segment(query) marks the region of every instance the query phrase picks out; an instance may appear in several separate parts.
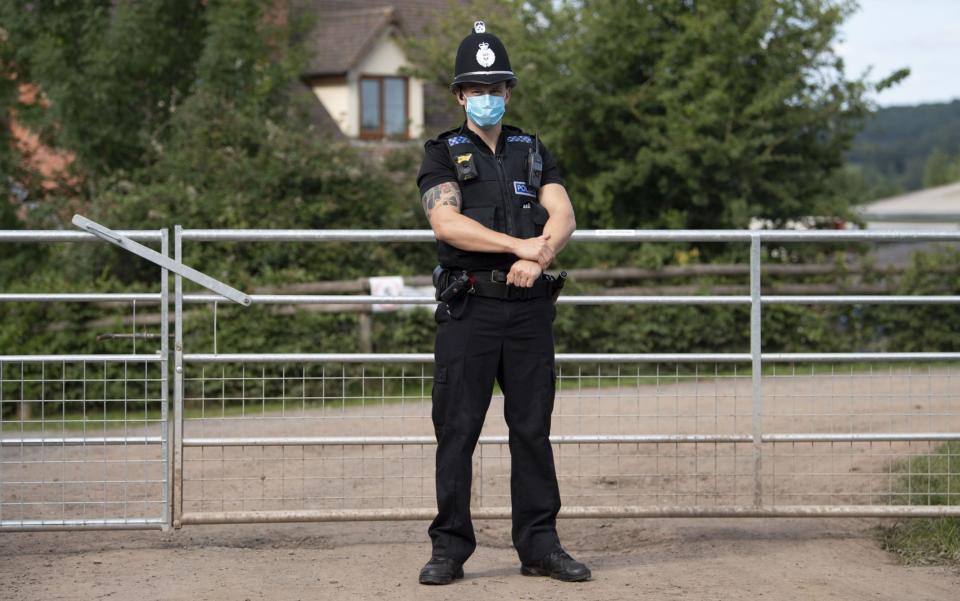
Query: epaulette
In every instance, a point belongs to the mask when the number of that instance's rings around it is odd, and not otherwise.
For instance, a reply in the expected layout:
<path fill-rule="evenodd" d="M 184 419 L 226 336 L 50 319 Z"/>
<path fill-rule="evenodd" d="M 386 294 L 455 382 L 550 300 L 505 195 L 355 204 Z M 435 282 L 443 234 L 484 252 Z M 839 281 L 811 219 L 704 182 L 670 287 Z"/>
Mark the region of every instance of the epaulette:
<path fill-rule="evenodd" d="M 462 133 L 462 127 L 458 127 L 439 133 L 435 139 L 438 142 L 443 142 L 449 149 L 462 144 L 472 144 L 471 139 Z M 522 144 L 533 145 L 535 142 L 535 136 L 526 133 L 520 128 L 505 124 L 504 123 L 503 128 L 505 135 L 505 142 L 513 144 Z"/>
<path fill-rule="evenodd" d="M 503 128 L 506 135 L 504 140 L 508 143 L 519 144 L 526 144 L 530 145 L 534 144 L 535 136 L 526 133 L 521 129 L 517 127 L 511 126 L 505 124 Z"/>

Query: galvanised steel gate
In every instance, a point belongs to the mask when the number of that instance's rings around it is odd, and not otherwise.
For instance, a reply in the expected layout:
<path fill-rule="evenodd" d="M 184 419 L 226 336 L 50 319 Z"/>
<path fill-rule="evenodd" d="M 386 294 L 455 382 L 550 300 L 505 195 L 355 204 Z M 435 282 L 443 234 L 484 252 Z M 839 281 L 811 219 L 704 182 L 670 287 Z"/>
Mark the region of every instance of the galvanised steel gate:
<path fill-rule="evenodd" d="M 133 314 L 130 354 L 16 354 L 17 348 L 0 348 L 0 530 L 170 528 L 170 484 L 171 448 L 168 435 L 168 271 L 159 269 L 158 291 L 138 293 L 0 293 L 0 303 L 67 303 L 102 304 L 129 303 Z M 0 250 L 13 244 L 98 243 L 91 233 L 68 231 L 13 231 L 0 231 Z M 136 311 L 138 306 L 160 306 L 158 348 L 153 352 L 137 352 Z M 146 243 L 159 243 L 161 255 L 167 255 L 169 234 L 166 230 L 118 231 L 127 238 Z M 11 419 L 3 409 L 13 406 L 17 414 Z M 87 414 L 95 406 L 97 414 Z"/>
<path fill-rule="evenodd" d="M 559 305 L 742 305 L 750 307 L 750 348 L 738 353 L 614 354 L 558 354 L 557 391 L 552 435 L 566 517 L 665 516 L 960 515 L 960 491 L 949 490 L 933 505 L 934 491 L 908 488 L 942 473 L 935 454 L 943 442 L 960 440 L 960 353 L 764 353 L 761 347 L 761 309 L 773 304 L 957 304 L 960 296 L 761 295 L 761 245 L 768 244 L 859 242 L 960 241 L 960 232 L 786 231 L 670 231 L 598 230 L 575 232 L 574 242 L 682 242 L 750 244 L 750 295 L 715 296 L 561 296 Z M 170 479 L 171 511 L 162 515 L 163 525 L 272 521 L 430 519 L 434 511 L 432 426 L 430 422 L 431 354 L 333 353 L 229 353 L 217 348 L 217 306 L 226 299 L 218 294 L 184 292 L 181 277 L 175 276 L 171 462 Z M 180 262 L 184 243 L 432 242 L 432 232 L 391 230 L 186 230 L 174 228 L 174 259 Z M 500 391 L 496 392 L 475 459 L 473 513 L 475 517 L 509 518 L 509 458 Z M 247 311 L 267 311 L 277 305 L 408 304 L 434 306 L 433 296 L 385 297 L 362 295 L 253 294 Z M 184 347 L 186 315 L 196 304 L 213 310 L 213 349 Z M 41 518 L 0 496 L 4 528 L 70 525 Z M 10 466 L 38 470 L 45 462 L 3 455 L 3 490 L 28 481 L 8 479 Z M 3 450 L 27 448 L 23 436 L 4 443 Z M 948 471 L 954 471 L 960 457 L 947 457 Z M 30 360 L 4 355 L 4 365 Z M 6 517 L 19 508 L 21 522 Z M 103 520 L 86 525 L 114 527 Z"/>

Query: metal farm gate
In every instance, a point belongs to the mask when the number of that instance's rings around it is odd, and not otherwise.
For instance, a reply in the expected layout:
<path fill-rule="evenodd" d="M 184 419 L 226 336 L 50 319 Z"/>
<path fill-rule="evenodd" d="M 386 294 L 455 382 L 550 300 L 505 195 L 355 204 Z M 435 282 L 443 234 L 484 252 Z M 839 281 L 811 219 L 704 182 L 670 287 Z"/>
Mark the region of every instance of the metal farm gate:
<path fill-rule="evenodd" d="M 167 270 L 160 269 L 156 292 L 128 293 L 1 293 L 0 303 L 130 304 L 133 320 L 130 354 L 11 354 L 18 349 L 0 348 L 0 530 L 135 528 L 167 528 L 170 521 L 170 452 L 168 420 L 168 299 Z M 14 231 L 0 231 L 0 250 L 13 244 L 91 243 L 98 239 L 91 234 L 77 231 Z M 137 353 L 136 314 L 137 306 L 159 305 L 159 350 Z M 168 255 L 168 232 L 164 230 L 116 232 L 127 239 L 148 243 L 159 243 L 161 255 Z M 16 415 L 7 418 L 12 405 Z M 87 414 L 95 405 L 97 414 Z"/>
<path fill-rule="evenodd" d="M 173 257 L 168 259 L 167 232 L 114 232 L 78 217 L 82 232 L 0 232 L 0 243 L 81 242 L 100 237 L 160 265 L 160 292 L 133 294 L 0 294 L 0 302 L 129 302 L 135 320 L 137 304 L 160 304 L 159 349 L 125 355 L 0 355 L 0 406 L 50 406 L 60 412 L 2 418 L 0 433 L 0 529 L 99 528 L 178 528 L 185 524 L 297 521 L 431 519 L 435 510 L 430 399 L 433 354 L 224 352 L 218 346 L 218 305 L 233 301 L 265 315 L 297 306 L 402 304 L 434 306 L 433 296 L 243 294 L 181 263 L 184 244 L 433 242 L 430 230 L 173 230 Z M 960 353 L 766 353 L 760 345 L 763 306 L 837 304 L 956 305 L 958 296 L 828 295 L 761 295 L 761 250 L 763 244 L 960 241 L 960 232 L 592 230 L 575 232 L 574 243 L 740 243 L 749 245 L 749 295 L 560 296 L 561 305 L 741 305 L 749 308 L 749 347 L 737 353 L 557 354 L 557 393 L 551 434 L 564 506 L 560 517 L 721 516 L 910 516 L 960 515 L 960 490 L 935 493 L 919 485 L 956 468 L 960 457 L 949 455 L 945 469 L 936 459 L 941 443 L 960 440 Z M 500 392 L 496 391 L 474 460 L 473 516 L 509 519 L 509 453 Z M 69 403 L 102 399 L 104 410 L 96 430 L 71 431 Z M 187 349 L 183 329 L 212 319 L 212 344 Z M 168 346 L 167 271 L 174 272 L 174 338 L 172 358 Z M 132 241 L 160 242 L 160 253 L 151 255 Z M 184 293 L 184 277 L 210 290 Z"/>

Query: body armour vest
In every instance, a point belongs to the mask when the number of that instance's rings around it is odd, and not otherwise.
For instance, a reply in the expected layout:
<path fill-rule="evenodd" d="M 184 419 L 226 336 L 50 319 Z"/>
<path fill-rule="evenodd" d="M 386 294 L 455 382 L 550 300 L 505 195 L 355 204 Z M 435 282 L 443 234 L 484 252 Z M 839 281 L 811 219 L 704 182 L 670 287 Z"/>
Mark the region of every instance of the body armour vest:
<path fill-rule="evenodd" d="M 539 166 L 540 157 L 536 139 L 516 128 L 504 125 L 502 135 L 505 139 L 499 154 L 491 154 L 486 146 L 481 149 L 461 129 L 443 133 L 439 137 L 446 145 L 457 174 L 461 197 L 461 213 L 490 229 L 521 239 L 540 236 L 549 214 L 538 202 L 540 181 L 539 171 L 531 178 L 529 167 L 532 151 L 537 153 L 535 160 Z M 463 250 L 438 240 L 438 257 L 440 265 L 449 269 L 478 270 L 508 270 L 519 258 L 511 253 L 495 253 Z"/>

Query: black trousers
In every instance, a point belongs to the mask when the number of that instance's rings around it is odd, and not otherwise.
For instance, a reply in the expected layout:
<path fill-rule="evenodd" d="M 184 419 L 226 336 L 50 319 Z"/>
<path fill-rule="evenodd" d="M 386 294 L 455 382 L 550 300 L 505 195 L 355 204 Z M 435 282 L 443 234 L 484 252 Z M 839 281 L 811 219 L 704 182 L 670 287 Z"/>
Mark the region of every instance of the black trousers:
<path fill-rule="evenodd" d="M 549 440 L 555 389 L 553 322 L 557 311 L 550 297 L 511 301 L 468 295 L 463 306 L 459 300 L 453 303 L 453 318 L 441 302 L 434 316 L 437 323 L 432 401 L 432 417 L 437 441 L 436 460 L 436 487 L 438 514 L 428 528 L 434 555 L 465 562 L 477 547 L 470 511 L 472 458 L 492 395 L 495 378 L 504 394 L 504 416 L 509 429 L 511 468 L 512 540 L 522 563 L 533 563 L 550 552 L 561 549 L 556 530 L 556 517 L 561 505 L 552 449 Z"/>

